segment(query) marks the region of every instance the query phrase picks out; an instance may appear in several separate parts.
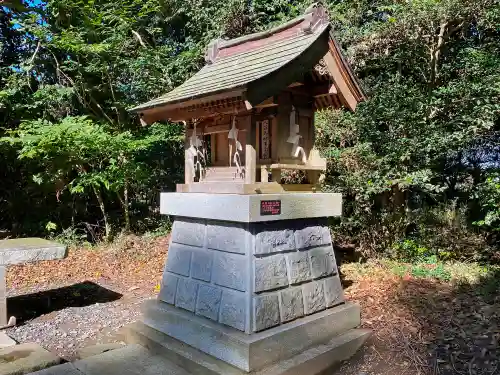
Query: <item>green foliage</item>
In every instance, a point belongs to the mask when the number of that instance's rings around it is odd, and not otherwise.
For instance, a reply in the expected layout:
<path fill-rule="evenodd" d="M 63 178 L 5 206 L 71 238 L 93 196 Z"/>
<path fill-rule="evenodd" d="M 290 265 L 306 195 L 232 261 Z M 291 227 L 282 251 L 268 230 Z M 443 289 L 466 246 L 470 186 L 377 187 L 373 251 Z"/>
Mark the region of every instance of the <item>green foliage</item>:
<path fill-rule="evenodd" d="M 430 256 L 430 250 L 424 246 L 418 245 L 414 240 L 406 239 L 405 240 L 395 243 L 393 247 L 393 258 L 404 261 L 410 261 L 421 260 L 426 258 Z"/>
<path fill-rule="evenodd" d="M 500 137 L 500 44 L 498 3 L 492 1 L 422 0 L 402 3 L 362 1 L 331 3 L 339 38 L 349 46 L 348 52 L 357 74 L 363 79 L 370 100 L 360 105 L 355 113 L 340 111 L 326 111 L 318 115 L 318 145 L 330 160 L 325 189 L 344 193 L 344 217 L 333 229 L 338 242 L 354 243 L 368 256 L 389 250 L 406 259 L 432 254 L 442 257 L 468 258 L 472 253 L 490 258 L 496 244 L 476 240 L 479 231 L 471 226 L 474 219 L 487 231 L 493 230 L 486 222 L 497 224 L 495 213 L 499 201 L 488 175 L 499 168 L 498 148 Z M 450 213 L 455 217 L 460 217 L 465 223 L 447 220 L 443 214 Z M 438 209 L 442 214 L 429 221 L 429 213 L 435 214 Z"/>
<path fill-rule="evenodd" d="M 57 233 L 52 233 L 49 237 L 56 242 L 64 244 L 68 246 L 89 246 L 92 244 L 88 242 L 88 236 L 86 232 L 74 227 L 68 227 Z M 93 242 L 96 242 L 97 239 L 93 239 Z"/>
<path fill-rule="evenodd" d="M 102 212 L 107 237 L 111 236 L 111 227 L 102 192 L 115 193 L 123 207 L 125 222 L 125 229 L 130 231 L 129 204 L 128 197 L 130 188 L 134 186 L 134 181 L 146 181 L 151 173 L 146 163 L 140 158 L 141 154 L 169 139 L 155 126 L 149 131 L 134 135 L 129 131 L 115 133 L 107 126 L 98 124 L 86 117 L 64 117 L 60 123 L 53 123 L 46 120 L 25 121 L 15 130 L 11 130 L 4 141 L 19 146 L 19 159 L 37 159 L 40 173 L 33 175 L 33 180 L 38 184 L 50 183 L 58 187 L 56 194 L 60 196 L 66 189 L 72 194 L 94 194 Z M 177 143 L 179 139 L 175 134 L 172 139 Z"/>
<path fill-rule="evenodd" d="M 478 197 L 480 198 L 480 202 L 484 215 L 484 219 L 475 222 L 473 223 L 490 231 L 499 232 L 500 230 L 500 174 L 497 173 L 487 177 L 486 181 L 478 186 Z"/>
<path fill-rule="evenodd" d="M 366 262 L 360 263 L 347 263 L 342 266 L 342 273 L 348 274 L 355 279 L 377 276 L 385 278 L 388 273 L 404 278 L 419 278 L 436 279 L 450 282 L 457 285 L 476 285 L 478 293 L 495 297 L 495 287 L 498 286 L 500 268 L 495 265 L 486 265 L 475 262 L 461 262 L 456 260 L 443 262 L 435 257 L 429 257 L 420 261 L 410 262 L 405 262 L 383 258 L 371 259 Z"/>
<path fill-rule="evenodd" d="M 215 37 L 231 38 L 264 29 L 293 18 L 311 4 L 306 0 L 158 1 L 50 0 L 27 9 L 18 1 L 0 9 L 0 129 L 0 136 L 9 141 L 0 142 L 1 166 L 0 207 L 1 227 L 14 234 L 47 234 L 46 223 L 56 224 L 55 234 L 67 227 L 91 241 L 121 229 L 148 232 L 161 225 L 156 200 L 159 191 L 172 189 L 182 179 L 183 127 L 172 124 L 159 124 L 140 130 L 136 119 L 126 109 L 163 93 L 182 83 L 203 65 L 204 48 Z M 332 227 L 336 243 L 353 244 L 369 256 L 386 252 L 399 259 L 427 258 L 493 259 L 498 246 L 499 210 L 498 182 L 500 159 L 500 109 L 500 11 L 496 0 L 422 0 L 406 2 L 354 0 L 348 1 L 328 0 L 327 4 L 336 35 L 369 97 L 354 114 L 346 111 L 325 111 L 317 115 L 317 145 L 330 161 L 324 189 L 344 194 L 344 215 Z M 291 173 L 283 177 L 286 182 L 304 181 L 304 176 Z"/>
<path fill-rule="evenodd" d="M 56 230 L 57 228 L 57 224 L 53 223 L 54 222 L 49 221 L 46 225 L 45 227 L 46 231 L 50 233 Z"/>
<path fill-rule="evenodd" d="M 154 227 L 154 230 L 145 232 L 144 236 L 147 238 L 154 238 L 168 235 L 171 231 L 172 227 L 172 221 L 168 218 L 162 218 L 162 219 L 158 221 Z"/>
<path fill-rule="evenodd" d="M 171 124 L 158 124 L 146 130 L 138 129 L 136 119 L 127 112 L 127 108 L 169 91 L 184 81 L 203 65 L 203 54 L 208 43 L 216 37 L 236 37 L 293 17 L 303 10 L 306 4 L 292 5 L 282 0 L 272 2 L 220 1 L 168 1 L 49 0 L 26 7 L 21 3 L 0 8 L 0 128 L 14 131 L 0 135 L 11 139 L 0 144 L 0 155 L 9 162 L 0 165 L 0 172 L 5 182 L 0 189 L 0 215 L 3 227 L 13 235 L 46 233 L 43 223 L 52 222 L 59 228 L 70 228 L 87 233 L 89 240 L 99 238 L 103 228 L 107 235 L 122 228 L 148 231 L 158 224 L 157 196 L 159 191 L 172 189 L 182 178 L 182 127 Z"/>
<path fill-rule="evenodd" d="M 449 281 L 452 279 L 452 275 L 447 266 L 442 262 L 441 262 L 434 256 L 424 258 L 417 262 L 411 264 L 405 263 L 396 263 L 392 265 L 391 271 L 395 274 L 402 277 L 409 275 L 415 278 L 434 279 L 445 281 Z"/>

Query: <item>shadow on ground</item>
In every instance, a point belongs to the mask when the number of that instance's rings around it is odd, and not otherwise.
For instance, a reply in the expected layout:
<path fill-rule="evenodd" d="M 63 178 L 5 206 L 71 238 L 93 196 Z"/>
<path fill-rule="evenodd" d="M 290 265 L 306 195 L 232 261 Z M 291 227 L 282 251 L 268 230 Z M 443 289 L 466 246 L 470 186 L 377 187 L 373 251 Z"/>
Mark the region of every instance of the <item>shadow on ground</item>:
<path fill-rule="evenodd" d="M 415 331 L 402 338 L 401 343 L 409 348 L 415 345 L 425 346 L 427 357 L 423 356 L 419 359 L 424 363 L 414 363 L 426 369 L 425 373 L 446 375 L 457 374 L 476 374 L 487 375 L 500 374 L 500 272 L 496 270 L 491 272 L 473 284 L 465 283 L 454 285 L 418 279 L 404 280 L 396 294 L 397 302 L 408 309 L 412 317 Z"/>
<path fill-rule="evenodd" d="M 354 283 L 345 290 L 348 299 L 361 304 L 362 326 L 373 330 L 373 335 L 360 351 L 336 371 L 337 375 L 500 375 L 500 270 L 493 270 L 475 282 L 452 283 L 433 279 L 416 278 L 408 275 L 402 277 L 375 267 L 374 271 L 364 275 L 359 275 L 346 268 L 346 280 L 353 279 Z"/>
<path fill-rule="evenodd" d="M 16 317 L 18 326 L 27 321 L 49 313 L 71 307 L 82 307 L 98 303 L 105 303 L 114 301 L 121 298 L 122 294 L 110 290 L 90 281 L 84 282 L 50 290 L 8 298 L 7 303 L 8 315 Z"/>

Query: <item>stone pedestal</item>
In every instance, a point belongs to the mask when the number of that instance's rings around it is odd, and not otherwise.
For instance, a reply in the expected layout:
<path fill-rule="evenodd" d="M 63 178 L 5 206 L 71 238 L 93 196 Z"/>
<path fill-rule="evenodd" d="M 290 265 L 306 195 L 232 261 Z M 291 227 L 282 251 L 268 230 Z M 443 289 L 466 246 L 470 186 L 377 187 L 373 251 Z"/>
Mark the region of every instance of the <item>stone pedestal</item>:
<path fill-rule="evenodd" d="M 185 193 L 162 194 L 161 213 L 176 215 L 158 301 L 151 301 L 145 306 L 144 324 L 215 358 L 246 372 L 254 372 L 294 357 L 307 350 L 348 333 L 357 340 L 367 334 L 357 335 L 349 332 L 360 324 L 359 306 L 345 302 L 326 217 L 341 215 L 341 197 L 336 194 L 307 193 L 285 194 L 237 195 Z"/>
<path fill-rule="evenodd" d="M 14 326 L 16 321 L 14 317 L 8 318 L 7 309 L 6 284 L 6 265 L 20 264 L 39 261 L 61 259 L 67 256 L 67 247 L 63 245 L 54 242 L 39 238 L 20 238 L 16 239 L 0 240 L 0 329 Z"/>

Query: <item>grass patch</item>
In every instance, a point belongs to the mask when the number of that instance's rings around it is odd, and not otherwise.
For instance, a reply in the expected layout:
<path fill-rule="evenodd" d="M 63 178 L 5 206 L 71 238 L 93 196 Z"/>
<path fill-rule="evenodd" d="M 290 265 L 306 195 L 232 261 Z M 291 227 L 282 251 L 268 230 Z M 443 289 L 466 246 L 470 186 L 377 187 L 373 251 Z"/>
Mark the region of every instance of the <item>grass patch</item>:
<path fill-rule="evenodd" d="M 482 282 L 486 279 L 498 280 L 496 277 L 491 278 L 492 273 L 496 275 L 500 274 L 500 267 L 491 265 L 485 266 L 474 262 L 440 261 L 435 257 L 429 257 L 411 263 L 388 259 L 384 259 L 370 260 L 365 263 L 347 263 L 342 266 L 342 272 L 354 280 L 366 277 L 387 277 L 388 275 L 405 277 L 440 280 L 446 282 L 457 283 L 476 284 Z M 497 288 L 497 282 L 491 281 L 489 289 L 494 290 Z"/>

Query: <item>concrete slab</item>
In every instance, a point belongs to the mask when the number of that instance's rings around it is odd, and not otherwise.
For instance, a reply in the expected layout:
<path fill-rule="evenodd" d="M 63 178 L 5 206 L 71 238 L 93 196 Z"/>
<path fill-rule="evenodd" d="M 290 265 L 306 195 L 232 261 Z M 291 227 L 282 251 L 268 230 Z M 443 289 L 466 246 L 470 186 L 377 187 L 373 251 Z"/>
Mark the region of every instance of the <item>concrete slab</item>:
<path fill-rule="evenodd" d="M 84 375 L 83 373 L 76 369 L 72 363 L 66 363 L 64 364 L 55 366 L 42 370 L 28 374 L 29 375 Z"/>
<path fill-rule="evenodd" d="M 4 332 L 0 331 L 0 349 L 9 347 L 13 346 L 17 344 L 17 342 L 10 337 Z"/>
<path fill-rule="evenodd" d="M 80 359 L 84 359 L 92 356 L 97 355 L 113 350 L 119 349 L 125 346 L 125 344 L 121 343 L 109 343 L 105 344 L 101 344 L 93 345 L 82 348 L 78 350 L 76 354 L 79 360 Z"/>
<path fill-rule="evenodd" d="M 358 305 L 350 303 L 342 305 L 301 318 L 287 324 L 249 335 L 237 330 L 195 315 L 159 301 L 151 300 L 144 304 L 145 309 L 143 319 L 145 324 L 161 332 L 196 348 L 245 371 L 253 371 L 284 359 L 289 358 L 319 343 L 327 341 L 333 337 L 344 333 L 360 324 L 360 310 Z"/>
<path fill-rule="evenodd" d="M 67 254 L 67 248 L 65 245 L 39 238 L 22 238 L 16 239 L 0 240 L 0 265 L 7 265 L 16 264 L 46 260 L 52 260 L 64 258 Z"/>
<path fill-rule="evenodd" d="M 172 362 L 160 356 L 151 353 L 143 347 L 139 345 L 128 345 L 128 346 L 74 362 L 75 368 L 87 375 L 189 375 L 189 373 L 177 366 Z"/>
<path fill-rule="evenodd" d="M 6 348 L 0 349 L 0 375 L 16 375 L 25 374 L 59 364 L 62 359 L 34 343 L 26 343 Z"/>
<path fill-rule="evenodd" d="M 273 194 L 252 194 L 248 195 L 230 194 L 184 193 L 161 193 L 160 200 L 160 213 L 168 215 L 247 223 L 283 220 L 341 216 L 342 210 L 342 195 L 337 193 L 295 193 Z M 261 215 L 261 201 L 280 201 L 280 213 L 275 215 Z"/>
<path fill-rule="evenodd" d="M 371 330 L 363 329 L 352 329 L 344 334 L 336 337 L 325 343 L 313 347 L 287 360 L 282 361 L 258 372 L 254 375 L 305 375 L 303 374 L 314 375 L 325 374 L 335 368 L 335 366 L 352 357 L 371 335 Z"/>
<path fill-rule="evenodd" d="M 308 375 L 325 374 L 341 362 L 350 358 L 363 344 L 372 332 L 364 329 L 353 329 L 326 342 L 318 344 L 288 359 L 283 360 L 257 371 L 249 372 L 236 368 L 223 361 L 202 352 L 184 343 L 151 328 L 139 322 L 126 326 L 127 341 L 138 343 L 146 347 L 151 352 L 162 356 L 178 366 L 183 368 L 193 375 L 286 375 Z"/>

